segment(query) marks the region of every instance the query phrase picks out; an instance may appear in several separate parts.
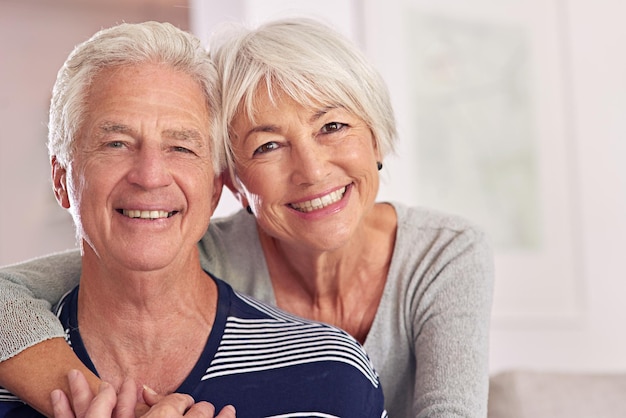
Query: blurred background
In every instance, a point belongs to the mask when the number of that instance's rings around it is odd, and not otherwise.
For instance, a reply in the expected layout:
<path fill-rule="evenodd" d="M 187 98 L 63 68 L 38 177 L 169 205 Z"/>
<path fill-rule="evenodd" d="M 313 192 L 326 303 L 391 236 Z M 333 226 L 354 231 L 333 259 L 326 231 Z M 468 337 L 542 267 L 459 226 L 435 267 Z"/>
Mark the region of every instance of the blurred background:
<path fill-rule="evenodd" d="M 626 4 L 620 0 L 321 0 L 0 0 L 0 207 L 0 265 L 7 264 L 75 246 L 71 218 L 56 204 L 50 185 L 50 169 L 45 145 L 49 97 L 56 73 L 71 49 L 101 28 L 123 22 L 168 21 L 207 40 L 219 23 L 233 21 L 254 24 L 271 18 L 302 14 L 325 21 L 357 43 L 385 77 L 395 106 L 400 133 L 397 153 L 385 159 L 380 199 L 434 207 L 464 215 L 482 226 L 490 236 L 495 250 L 496 282 L 491 344 L 491 371 L 518 368 L 564 371 L 626 372 L 626 335 L 621 325 L 626 321 L 626 265 L 623 261 L 626 245 L 626 54 L 624 49 Z M 239 208 L 227 191 L 216 215 L 225 215 Z"/>

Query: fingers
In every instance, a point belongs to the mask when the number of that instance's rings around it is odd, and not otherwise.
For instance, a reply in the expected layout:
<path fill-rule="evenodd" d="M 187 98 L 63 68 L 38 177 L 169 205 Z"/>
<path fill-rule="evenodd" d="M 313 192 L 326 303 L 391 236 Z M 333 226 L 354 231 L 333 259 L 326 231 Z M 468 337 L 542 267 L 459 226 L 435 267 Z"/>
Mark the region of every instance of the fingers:
<path fill-rule="evenodd" d="M 147 414 L 142 416 L 146 418 L 168 418 L 185 415 L 185 412 L 194 405 L 195 401 L 190 395 L 178 393 L 174 393 L 163 397 L 155 404 L 150 409 Z M 214 416 L 212 411 L 210 417 Z M 145 397 L 146 390 L 144 390 L 144 395 Z"/>
<path fill-rule="evenodd" d="M 68 398 L 66 394 L 60 389 L 55 389 L 51 394 L 51 400 L 54 414 L 55 418 L 73 418 L 75 417 Z"/>
<path fill-rule="evenodd" d="M 82 418 L 108 418 L 112 416 L 112 413 L 117 401 L 117 396 L 115 390 L 110 384 L 103 382 L 100 387 L 99 393 L 94 398 L 93 396 L 82 412 Z M 51 393 L 51 399 L 55 418 L 77 418 L 71 407 L 69 399 L 65 393 L 61 390 L 57 389 Z M 85 397 L 80 402 L 84 403 Z M 86 406 L 84 404 L 80 407 Z"/>
<path fill-rule="evenodd" d="M 87 410 L 93 400 L 94 396 L 84 375 L 79 371 L 74 369 L 69 371 L 68 378 L 72 400 L 72 405 L 76 418 L 84 418 Z"/>
<path fill-rule="evenodd" d="M 95 396 L 86 411 L 84 418 L 107 418 L 112 417 L 114 408 L 115 408 L 117 400 L 117 396 L 113 386 L 105 382 L 103 382 L 100 387 L 99 393 Z"/>
<path fill-rule="evenodd" d="M 227 406 L 222 409 L 218 415 L 215 415 L 215 408 L 211 403 L 203 401 L 195 403 L 194 399 L 190 396 L 185 394 L 176 393 L 165 396 L 158 395 L 145 386 L 143 394 L 145 402 L 152 406 L 149 412 L 142 417 L 145 418 L 171 418 L 175 417 L 196 418 L 236 418 L 235 408 L 231 406 Z"/>
<path fill-rule="evenodd" d="M 134 380 L 130 379 L 125 380 L 117 395 L 111 384 L 103 382 L 97 395 L 93 395 L 86 379 L 80 371 L 72 370 L 68 375 L 70 390 L 73 399 L 71 403 L 67 395 L 61 390 L 52 391 L 51 397 L 55 418 L 135 418 L 135 416 L 141 416 L 145 418 L 173 418 L 177 417 L 196 418 L 236 418 L 235 408 L 227 405 L 216 416 L 214 406 L 207 402 L 196 402 L 189 394 L 174 393 L 166 396 L 160 395 L 145 386 L 142 395 L 147 405 L 141 404 L 145 409 L 138 409 L 136 386 Z M 143 414 L 147 406 L 151 406 L 147 413 Z"/>
<path fill-rule="evenodd" d="M 235 408 L 231 405 L 226 405 L 215 418 L 235 418 L 236 416 L 236 412 Z"/>
<path fill-rule="evenodd" d="M 135 418 L 136 409 L 138 405 L 136 382 L 131 378 L 127 378 L 122 384 L 117 395 L 117 404 L 114 410 L 114 418 Z M 145 412 L 147 408 L 140 410 L 141 412 Z"/>
<path fill-rule="evenodd" d="M 211 403 L 202 401 L 194 404 L 185 414 L 185 418 L 214 418 L 215 408 Z M 231 405 L 227 405 L 222 409 L 218 415 L 215 415 L 215 418 L 235 418 L 236 416 L 235 408 Z"/>
<path fill-rule="evenodd" d="M 214 406 L 210 403 L 202 401 L 194 404 L 188 410 L 185 414 L 185 418 L 213 418 L 214 416 L 215 410 Z"/>
<path fill-rule="evenodd" d="M 152 406 L 159 402 L 159 401 L 163 399 L 164 396 L 159 394 L 149 387 L 145 385 L 143 385 L 142 398 L 143 396 L 144 401 L 148 406 Z"/>

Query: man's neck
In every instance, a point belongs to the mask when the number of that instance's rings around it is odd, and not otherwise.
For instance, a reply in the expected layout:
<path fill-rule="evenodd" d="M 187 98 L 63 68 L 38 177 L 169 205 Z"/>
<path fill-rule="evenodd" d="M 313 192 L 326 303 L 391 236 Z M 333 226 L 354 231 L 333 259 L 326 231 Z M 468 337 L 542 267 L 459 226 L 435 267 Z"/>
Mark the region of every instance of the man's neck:
<path fill-rule="evenodd" d="M 140 385 L 144 384 L 158 391 L 171 391 L 176 389 L 193 368 L 205 345 L 215 317 L 217 302 L 217 285 L 200 267 L 196 260 L 192 268 L 169 269 L 156 272 L 113 272 L 95 268 L 87 263 L 81 278 L 78 303 L 78 318 L 81 335 L 86 348 L 101 378 L 110 381 L 118 388 L 126 377 L 132 376 Z"/>

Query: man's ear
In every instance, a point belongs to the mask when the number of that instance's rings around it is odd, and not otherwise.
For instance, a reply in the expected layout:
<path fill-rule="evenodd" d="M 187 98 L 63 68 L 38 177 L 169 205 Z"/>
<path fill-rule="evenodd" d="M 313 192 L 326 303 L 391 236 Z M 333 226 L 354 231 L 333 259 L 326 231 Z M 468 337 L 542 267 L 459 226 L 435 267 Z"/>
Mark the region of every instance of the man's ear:
<path fill-rule="evenodd" d="M 215 210 L 219 202 L 223 189 L 223 176 L 221 175 L 215 175 L 214 177 L 213 194 L 211 198 L 212 212 L 212 214 Z"/>
<path fill-rule="evenodd" d="M 58 160 L 56 156 L 52 156 L 51 161 L 51 165 L 52 173 L 51 173 L 53 184 L 53 188 L 56 199 L 61 206 L 66 209 L 70 209 L 70 204 L 67 185 L 67 170 Z"/>
<path fill-rule="evenodd" d="M 234 196 L 242 205 L 245 208 L 249 205 L 246 197 L 236 185 L 236 180 L 233 180 L 229 169 L 223 171 L 222 176 L 221 174 L 223 184 L 231 191 Z"/>

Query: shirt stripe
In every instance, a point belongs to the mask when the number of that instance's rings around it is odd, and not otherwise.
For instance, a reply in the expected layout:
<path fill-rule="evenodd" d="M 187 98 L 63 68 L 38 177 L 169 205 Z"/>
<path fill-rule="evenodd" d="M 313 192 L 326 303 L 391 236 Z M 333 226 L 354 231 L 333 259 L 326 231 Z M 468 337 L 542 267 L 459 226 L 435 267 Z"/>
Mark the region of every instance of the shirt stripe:
<path fill-rule="evenodd" d="M 341 362 L 357 369 L 371 382 L 374 387 L 378 387 L 379 381 L 369 359 L 350 335 L 338 329 L 319 322 L 306 321 L 258 302 L 241 294 L 236 295 L 245 302 L 264 312 L 270 318 L 262 319 L 247 319 L 229 316 L 227 320 L 222 341 L 213 360 L 202 378 L 204 380 L 221 376 L 245 373 L 250 373 L 324 361 Z"/>

